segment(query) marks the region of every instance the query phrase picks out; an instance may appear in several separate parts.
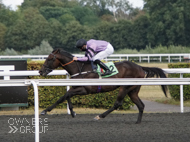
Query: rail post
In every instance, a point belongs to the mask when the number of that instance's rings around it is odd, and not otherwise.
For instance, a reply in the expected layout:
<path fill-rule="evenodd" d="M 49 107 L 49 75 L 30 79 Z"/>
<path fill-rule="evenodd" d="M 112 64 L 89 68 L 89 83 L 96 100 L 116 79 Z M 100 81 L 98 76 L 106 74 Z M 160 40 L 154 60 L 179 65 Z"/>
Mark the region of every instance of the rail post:
<path fill-rule="evenodd" d="M 38 90 L 37 83 L 36 82 L 32 80 L 31 83 L 33 85 L 34 91 L 35 103 L 34 101 L 35 105 L 35 142 L 39 142 L 39 103 L 38 94 Z"/>
<path fill-rule="evenodd" d="M 184 111 L 183 98 L 183 85 L 180 85 L 180 103 L 181 113 L 185 112 Z M 180 73 L 180 78 L 183 78 L 183 73 Z"/>
<path fill-rule="evenodd" d="M 71 114 L 70 111 L 69 106 L 67 101 L 67 113 L 70 114 Z M 69 79 L 70 76 L 67 72 L 66 76 L 68 76 L 65 78 Z M 67 92 L 70 88 L 70 86 L 67 86 Z"/>

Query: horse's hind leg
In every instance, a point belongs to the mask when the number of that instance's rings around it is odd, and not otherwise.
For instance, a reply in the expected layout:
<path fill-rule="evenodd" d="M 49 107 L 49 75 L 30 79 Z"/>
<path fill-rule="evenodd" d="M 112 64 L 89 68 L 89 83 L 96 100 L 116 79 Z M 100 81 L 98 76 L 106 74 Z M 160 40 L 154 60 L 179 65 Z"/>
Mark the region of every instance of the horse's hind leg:
<path fill-rule="evenodd" d="M 127 93 L 135 88 L 135 86 L 121 86 L 119 92 L 118 97 L 117 95 L 117 99 L 113 107 L 108 110 L 107 111 L 103 113 L 98 116 L 97 116 L 93 119 L 98 120 L 102 118 L 105 118 L 107 115 L 121 106 L 122 106 L 122 102 L 124 98 L 127 94 Z"/>
<path fill-rule="evenodd" d="M 141 123 L 143 113 L 144 109 L 145 106 L 141 100 L 138 96 L 139 91 L 141 86 L 136 86 L 138 87 L 128 93 L 129 96 L 133 102 L 134 103 L 135 103 L 138 108 L 139 112 L 137 122 L 136 121 L 137 125 L 139 123 Z"/>

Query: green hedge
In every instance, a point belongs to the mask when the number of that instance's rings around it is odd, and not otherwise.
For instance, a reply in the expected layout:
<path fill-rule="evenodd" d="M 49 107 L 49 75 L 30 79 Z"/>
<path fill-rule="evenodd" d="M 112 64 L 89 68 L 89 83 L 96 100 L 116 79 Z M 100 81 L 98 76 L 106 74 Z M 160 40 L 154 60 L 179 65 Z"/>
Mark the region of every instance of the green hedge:
<path fill-rule="evenodd" d="M 93 94 L 82 96 L 80 96 L 78 95 L 71 98 L 71 102 L 72 102 L 74 107 L 79 107 L 98 108 L 109 108 L 113 106 L 116 100 L 118 92 L 118 89 L 115 90 L 110 92 Z M 40 108 L 46 108 L 54 103 L 62 96 L 66 93 L 66 87 L 56 86 L 46 86 L 42 87 L 39 87 L 39 104 Z M 43 62 L 32 61 L 28 61 L 28 64 L 27 69 L 30 70 L 39 70 L 43 64 Z M 34 105 L 34 91 L 32 86 L 28 87 L 28 99 L 29 107 L 33 107 Z M 65 76 L 48 76 L 44 77 L 40 76 L 31 76 L 28 78 L 33 79 L 63 79 L 67 77 Z M 128 110 L 133 104 L 129 97 L 127 96 L 126 96 L 123 102 L 123 104 L 121 108 L 120 109 Z M 66 104 L 67 102 L 65 101 L 57 106 L 57 108 L 66 108 Z"/>
<path fill-rule="evenodd" d="M 172 98 L 176 100 L 180 100 L 180 86 L 178 85 L 169 85 L 169 90 Z M 190 68 L 190 63 L 172 63 L 168 64 L 168 67 L 171 68 Z M 190 100 L 190 86 L 188 85 L 183 85 L 183 90 L 184 100 Z M 174 78 L 179 78 L 180 76 L 180 74 L 169 74 L 169 76 L 167 77 Z M 189 78 L 190 76 L 190 74 L 183 74 L 183 78 Z"/>

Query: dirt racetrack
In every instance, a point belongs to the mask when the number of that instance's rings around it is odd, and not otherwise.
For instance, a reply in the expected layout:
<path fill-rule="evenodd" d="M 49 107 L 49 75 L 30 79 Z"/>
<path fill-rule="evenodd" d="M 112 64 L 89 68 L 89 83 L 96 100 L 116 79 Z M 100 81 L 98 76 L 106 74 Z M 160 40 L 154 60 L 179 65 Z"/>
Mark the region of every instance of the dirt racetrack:
<path fill-rule="evenodd" d="M 97 114 L 78 114 L 74 119 L 69 115 L 65 114 L 53 115 L 40 116 L 40 142 L 162 142 L 186 142 L 190 140 L 190 113 L 145 113 L 141 124 L 135 124 L 137 117 L 137 113 L 133 114 L 110 114 L 105 118 L 98 121 L 92 120 Z M 20 116 L 11 115 L 7 116 L 0 116 L 0 142 L 35 142 L 34 128 L 34 124 L 33 115 L 26 115 Z"/>

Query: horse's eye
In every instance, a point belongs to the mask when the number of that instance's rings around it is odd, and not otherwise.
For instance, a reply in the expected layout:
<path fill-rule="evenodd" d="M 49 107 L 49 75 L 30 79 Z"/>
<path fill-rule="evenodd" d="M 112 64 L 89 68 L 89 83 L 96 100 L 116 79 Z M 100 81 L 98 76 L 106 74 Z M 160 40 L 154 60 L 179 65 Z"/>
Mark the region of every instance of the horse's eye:
<path fill-rule="evenodd" d="M 53 60 L 53 58 L 48 58 L 48 62 L 49 61 Z"/>

